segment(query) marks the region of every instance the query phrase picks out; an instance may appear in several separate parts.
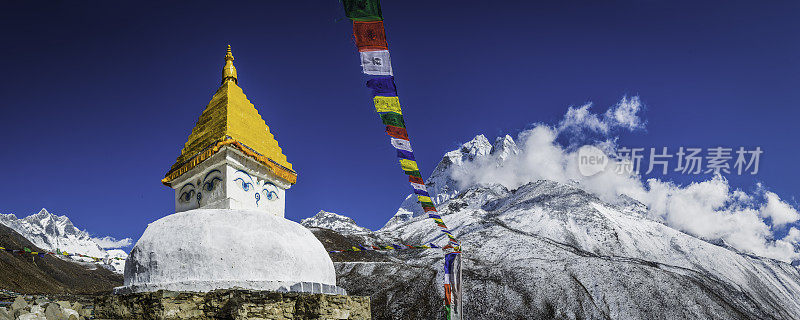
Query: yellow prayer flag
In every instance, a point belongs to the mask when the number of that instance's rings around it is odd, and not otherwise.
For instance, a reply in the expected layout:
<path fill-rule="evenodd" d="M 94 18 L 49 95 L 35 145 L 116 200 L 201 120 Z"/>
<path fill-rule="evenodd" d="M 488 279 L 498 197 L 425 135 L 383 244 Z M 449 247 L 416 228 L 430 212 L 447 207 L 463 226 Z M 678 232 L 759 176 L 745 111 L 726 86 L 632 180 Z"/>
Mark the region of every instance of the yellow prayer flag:
<path fill-rule="evenodd" d="M 427 196 L 418 196 L 418 200 L 421 202 L 432 202 L 430 198 Z"/>
<path fill-rule="evenodd" d="M 401 166 L 403 171 L 417 171 L 419 170 L 416 162 L 412 160 L 404 159 L 400 159 Z"/>
<path fill-rule="evenodd" d="M 401 109 L 399 102 L 399 98 L 395 97 L 375 96 L 374 99 L 374 104 L 377 112 L 393 112 L 398 114 L 402 114 Z"/>
<path fill-rule="evenodd" d="M 353 246 L 352 249 L 355 251 L 361 251 L 361 250 Z"/>

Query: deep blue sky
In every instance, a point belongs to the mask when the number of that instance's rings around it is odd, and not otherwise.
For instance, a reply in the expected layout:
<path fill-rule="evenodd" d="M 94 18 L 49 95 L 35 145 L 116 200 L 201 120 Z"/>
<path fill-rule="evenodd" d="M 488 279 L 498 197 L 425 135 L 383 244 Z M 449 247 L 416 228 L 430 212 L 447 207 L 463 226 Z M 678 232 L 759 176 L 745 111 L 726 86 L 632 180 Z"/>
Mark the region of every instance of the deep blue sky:
<path fill-rule="evenodd" d="M 0 212 L 26 216 L 42 207 L 69 216 L 78 226 L 100 235 L 138 238 L 148 223 L 173 212 L 173 192 L 159 182 L 180 151 L 192 127 L 219 84 L 225 45 L 232 44 L 241 87 L 259 110 L 301 177 L 287 195 L 287 218 L 298 220 L 323 209 L 348 215 L 367 227 L 376 229 L 392 216 L 409 189 L 371 104 L 351 38 L 351 27 L 335 0 L 322 1 L 216 2 L 183 1 L 122 3 L 105 1 L 0 3 L 3 73 L 0 79 L 0 129 L 5 145 L 1 155 Z M 646 106 L 647 132 L 623 135 L 620 144 L 631 146 L 761 146 L 765 151 L 758 177 L 732 178 L 733 185 L 751 189 L 759 180 L 793 205 L 799 191 L 797 135 L 800 63 L 800 1 L 506 1 L 386 1 L 382 4 L 395 73 L 406 120 L 423 173 L 430 173 L 443 153 L 482 132 L 489 137 L 521 131 L 537 122 L 555 123 L 569 106 L 593 101 L 599 113 L 625 95 L 640 95 Z"/>

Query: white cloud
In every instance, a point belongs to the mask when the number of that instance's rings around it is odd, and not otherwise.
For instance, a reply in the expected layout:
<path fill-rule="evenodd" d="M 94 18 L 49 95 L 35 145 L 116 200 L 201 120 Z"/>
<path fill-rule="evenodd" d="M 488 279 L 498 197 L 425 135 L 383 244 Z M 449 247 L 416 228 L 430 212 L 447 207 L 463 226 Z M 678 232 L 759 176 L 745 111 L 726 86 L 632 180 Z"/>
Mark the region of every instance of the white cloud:
<path fill-rule="evenodd" d="M 106 236 L 101 238 L 92 238 L 90 239 L 104 249 L 109 249 L 122 248 L 132 246 L 133 242 L 131 238 L 126 238 L 118 240 L 110 236 Z"/>
<path fill-rule="evenodd" d="M 579 107 L 569 107 L 564 117 L 559 123 L 556 128 L 559 133 L 563 133 L 567 132 L 573 135 L 582 135 L 585 131 L 603 134 L 608 134 L 616 129 L 623 129 L 632 131 L 644 129 L 645 123 L 638 114 L 644 108 L 638 96 L 630 97 L 625 96 L 615 105 L 610 108 L 602 115 L 593 113 L 589 110 L 593 104 L 589 103 L 583 105 Z"/>
<path fill-rule="evenodd" d="M 609 130 L 609 124 L 600 119 L 600 116 L 589 111 L 593 103 L 588 103 L 579 107 L 569 107 L 567 112 L 558 126 L 559 131 L 576 130 L 586 130 L 603 133 L 607 133 Z"/>
<path fill-rule="evenodd" d="M 791 243 L 800 243 L 800 231 L 796 228 L 792 227 L 787 234 L 782 240 Z"/>
<path fill-rule="evenodd" d="M 604 117 L 605 121 L 610 124 L 611 127 L 618 127 L 632 131 L 642 129 L 645 127 L 645 123 L 638 114 L 643 108 L 643 106 L 638 96 L 630 97 L 626 97 L 621 98 L 620 102 L 605 112 Z"/>
<path fill-rule="evenodd" d="M 649 207 L 650 218 L 664 223 L 674 228 L 705 239 L 721 241 L 739 250 L 766 257 L 789 261 L 800 258 L 800 254 L 794 246 L 800 242 L 800 232 L 793 227 L 783 239 L 773 240 L 774 230 L 800 219 L 800 213 L 776 195 L 759 185 L 754 195 L 740 190 L 732 190 L 727 180 L 719 176 L 683 186 L 657 179 L 650 179 L 645 182 L 637 174 L 620 174 L 613 170 L 616 160 L 610 161 L 606 170 L 589 177 L 582 176 L 578 169 L 577 148 L 563 148 L 558 141 L 559 137 L 571 139 L 568 135 L 582 135 L 587 131 L 604 134 L 616 128 L 631 130 L 644 129 L 644 122 L 637 114 L 643 108 L 638 97 L 624 98 L 601 116 L 589 112 L 590 104 L 569 108 L 565 117 L 555 128 L 542 124 L 519 134 L 517 143 L 522 150 L 519 154 L 511 155 L 498 167 L 498 159 L 480 158 L 465 165 L 465 169 L 453 173 L 453 177 L 463 185 L 496 183 L 514 189 L 529 182 L 544 179 L 565 183 L 579 183 L 581 188 L 598 196 L 608 202 L 619 201 L 619 195 L 624 194 L 640 201 Z M 592 143 L 609 155 L 616 145 L 616 138 L 605 136 L 604 140 Z M 765 198 L 765 203 L 759 204 L 757 199 Z"/>
<path fill-rule="evenodd" d="M 767 218 L 771 218 L 773 225 L 780 226 L 800 220 L 800 213 L 787 203 L 781 200 L 779 196 L 772 192 L 766 192 L 765 196 L 767 200 L 760 212 L 762 217 Z"/>

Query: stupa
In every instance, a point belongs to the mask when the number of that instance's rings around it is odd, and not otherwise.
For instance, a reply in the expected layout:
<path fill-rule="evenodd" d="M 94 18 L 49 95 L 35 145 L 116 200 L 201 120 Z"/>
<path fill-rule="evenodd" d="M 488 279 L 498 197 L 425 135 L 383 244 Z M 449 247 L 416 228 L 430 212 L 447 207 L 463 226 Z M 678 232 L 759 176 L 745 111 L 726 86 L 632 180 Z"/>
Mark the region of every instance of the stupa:
<path fill-rule="evenodd" d="M 233 64 L 234 58 L 228 45 L 221 85 L 199 118 L 180 154 L 161 182 L 175 191 L 175 213 L 151 223 L 134 247 L 125 263 L 124 286 L 114 289 L 117 294 L 153 292 L 158 290 L 204 292 L 220 289 L 234 289 L 333 294 L 344 295 L 345 291 L 337 286 L 333 264 L 326 250 L 310 231 L 299 224 L 284 218 L 287 191 L 297 180 L 297 175 L 263 119 L 238 85 L 237 71 Z"/>

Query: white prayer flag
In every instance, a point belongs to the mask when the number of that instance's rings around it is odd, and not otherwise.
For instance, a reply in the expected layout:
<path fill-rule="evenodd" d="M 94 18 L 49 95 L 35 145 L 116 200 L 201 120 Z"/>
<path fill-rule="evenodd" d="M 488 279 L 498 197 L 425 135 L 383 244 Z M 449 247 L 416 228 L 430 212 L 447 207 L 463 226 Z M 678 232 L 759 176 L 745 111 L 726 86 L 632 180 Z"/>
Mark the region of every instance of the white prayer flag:
<path fill-rule="evenodd" d="M 425 185 L 420 184 L 411 182 L 411 185 L 414 189 L 427 192 Z"/>
<path fill-rule="evenodd" d="M 388 50 L 381 50 L 379 51 L 370 51 L 360 52 L 362 64 L 363 73 L 371 75 L 385 75 L 383 76 L 393 75 L 390 57 Z"/>
<path fill-rule="evenodd" d="M 411 149 L 410 141 L 401 139 L 391 138 L 391 144 L 397 149 L 404 150 L 409 152 L 413 152 L 412 147 Z"/>

